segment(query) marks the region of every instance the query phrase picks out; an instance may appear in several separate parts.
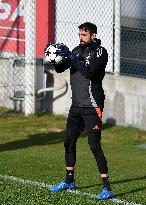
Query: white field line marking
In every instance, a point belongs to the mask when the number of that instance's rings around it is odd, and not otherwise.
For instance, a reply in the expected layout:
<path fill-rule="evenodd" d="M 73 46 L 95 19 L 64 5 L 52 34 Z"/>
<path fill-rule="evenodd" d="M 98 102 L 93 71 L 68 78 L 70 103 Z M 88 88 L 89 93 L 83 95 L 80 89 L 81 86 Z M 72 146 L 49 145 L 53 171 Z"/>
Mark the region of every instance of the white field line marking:
<path fill-rule="evenodd" d="M 24 184 L 32 185 L 37 186 L 43 188 L 49 188 L 53 185 L 50 185 L 43 183 L 35 181 L 27 180 L 20 178 L 12 176 L 5 175 L 1 175 L 0 173 L 0 178 L 4 179 L 5 180 L 9 180 L 18 182 Z M 87 196 L 91 198 L 95 198 L 94 199 L 97 197 L 95 196 L 97 195 L 84 192 L 81 192 L 77 190 L 66 190 L 70 193 L 77 194 L 75 195 Z M 141 204 L 137 204 L 133 202 L 129 202 L 125 200 L 115 199 L 111 199 L 109 200 L 116 204 L 131 205 L 143 205 Z"/>

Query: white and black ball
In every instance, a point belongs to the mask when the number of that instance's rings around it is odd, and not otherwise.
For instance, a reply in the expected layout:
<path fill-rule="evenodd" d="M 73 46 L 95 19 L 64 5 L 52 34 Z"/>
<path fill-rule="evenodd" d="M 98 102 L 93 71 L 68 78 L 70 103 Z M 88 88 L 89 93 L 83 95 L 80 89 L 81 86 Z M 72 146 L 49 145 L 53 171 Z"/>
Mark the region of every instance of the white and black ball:
<path fill-rule="evenodd" d="M 44 59 L 46 63 L 49 62 L 47 63 L 52 63 L 57 64 L 61 63 L 63 59 L 63 57 L 59 55 L 59 47 L 58 49 L 57 44 L 49 44 L 51 45 L 47 45 L 44 51 L 45 57 L 45 59 Z"/>

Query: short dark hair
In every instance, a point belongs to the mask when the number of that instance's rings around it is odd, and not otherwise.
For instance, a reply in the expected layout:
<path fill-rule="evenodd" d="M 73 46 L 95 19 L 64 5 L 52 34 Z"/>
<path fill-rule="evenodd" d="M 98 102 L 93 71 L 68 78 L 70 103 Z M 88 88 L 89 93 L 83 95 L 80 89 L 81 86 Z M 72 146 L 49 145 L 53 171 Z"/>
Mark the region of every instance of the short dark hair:
<path fill-rule="evenodd" d="M 86 22 L 78 26 L 79 29 L 83 29 L 85 31 L 90 31 L 88 32 L 93 33 L 97 34 L 97 26 L 95 24 L 88 22 Z"/>

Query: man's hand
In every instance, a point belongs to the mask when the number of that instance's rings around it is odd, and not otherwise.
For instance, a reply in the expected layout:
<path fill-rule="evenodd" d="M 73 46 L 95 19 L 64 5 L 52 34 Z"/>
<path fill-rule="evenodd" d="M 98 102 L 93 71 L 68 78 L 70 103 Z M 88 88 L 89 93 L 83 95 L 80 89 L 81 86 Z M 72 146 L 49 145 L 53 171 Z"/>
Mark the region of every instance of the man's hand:
<path fill-rule="evenodd" d="M 76 53 L 71 52 L 67 46 L 63 44 L 57 44 L 58 51 L 58 55 L 62 56 L 64 59 L 67 58 L 71 60 L 75 60 L 79 59 L 79 55 L 75 54 Z"/>
<path fill-rule="evenodd" d="M 80 57 L 79 53 L 78 55 L 72 52 L 71 51 L 69 56 L 70 60 L 78 60 Z"/>
<path fill-rule="evenodd" d="M 56 46 L 58 50 L 57 49 L 57 54 L 63 58 L 64 59 L 69 57 L 70 53 L 69 48 L 65 45 L 61 43 L 62 44 L 56 44 Z"/>
<path fill-rule="evenodd" d="M 48 43 L 50 44 L 47 44 L 44 50 L 45 56 L 45 60 L 44 58 L 45 64 L 49 64 L 53 65 L 57 62 L 58 64 L 58 59 L 63 59 L 60 62 L 64 61 L 65 59 L 72 60 L 70 61 L 74 60 L 78 60 L 83 61 L 83 60 L 80 55 L 70 51 L 68 47 L 64 44 L 62 43 L 54 44 Z"/>

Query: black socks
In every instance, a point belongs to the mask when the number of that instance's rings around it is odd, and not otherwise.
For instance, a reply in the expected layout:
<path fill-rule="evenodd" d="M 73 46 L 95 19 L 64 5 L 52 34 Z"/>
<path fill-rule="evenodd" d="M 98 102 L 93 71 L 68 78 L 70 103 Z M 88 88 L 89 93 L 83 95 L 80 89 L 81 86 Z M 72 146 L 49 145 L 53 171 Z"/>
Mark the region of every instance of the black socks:
<path fill-rule="evenodd" d="M 65 182 L 67 183 L 71 183 L 75 181 L 74 178 L 74 170 L 66 170 L 66 178 Z"/>
<path fill-rule="evenodd" d="M 104 188 L 105 188 L 110 191 L 111 191 L 110 182 L 109 181 L 109 177 L 102 177 L 103 187 Z"/>
<path fill-rule="evenodd" d="M 66 170 L 66 177 L 65 182 L 67 183 L 71 183 L 75 181 L 74 178 L 74 170 Z M 110 191 L 111 191 L 111 185 L 110 187 L 109 177 L 102 177 L 103 187 L 104 188 L 105 188 Z"/>

